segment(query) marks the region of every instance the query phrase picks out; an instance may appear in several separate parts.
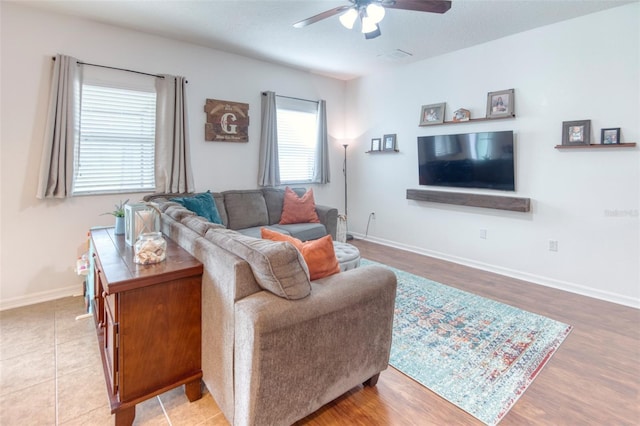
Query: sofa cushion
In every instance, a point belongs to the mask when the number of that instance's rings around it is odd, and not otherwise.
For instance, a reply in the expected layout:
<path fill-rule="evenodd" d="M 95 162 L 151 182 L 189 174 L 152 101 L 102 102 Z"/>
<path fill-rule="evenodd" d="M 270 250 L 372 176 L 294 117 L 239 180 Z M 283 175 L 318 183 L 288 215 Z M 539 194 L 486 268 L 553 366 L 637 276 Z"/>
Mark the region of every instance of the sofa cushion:
<path fill-rule="evenodd" d="M 238 232 L 246 236 L 252 237 L 255 238 L 262 238 L 261 233 L 261 229 L 265 227 L 263 226 L 259 226 L 255 227 L 252 227 L 243 229 L 235 230 Z M 289 233 L 285 230 L 283 230 L 276 226 L 270 226 L 266 227 L 275 231 L 287 234 Z"/>
<path fill-rule="evenodd" d="M 316 240 L 303 242 L 291 236 L 280 233 L 263 227 L 261 231 L 262 238 L 268 239 L 274 241 L 289 242 L 301 252 L 309 270 L 310 278 L 312 281 L 318 279 L 340 272 L 340 267 L 335 252 L 332 239 L 330 235 L 324 237 Z"/>
<path fill-rule="evenodd" d="M 223 225 L 211 222 L 202 216 L 188 216 L 184 218 L 179 222 L 186 226 L 190 229 L 198 233 L 199 235 L 204 236 L 209 229 L 217 229 L 224 228 Z"/>
<path fill-rule="evenodd" d="M 196 213 L 187 209 L 183 206 L 179 204 L 175 204 L 177 205 L 172 205 L 167 208 L 164 213 L 166 214 L 175 220 L 179 222 L 184 218 L 188 216 L 196 216 Z"/>
<path fill-rule="evenodd" d="M 172 198 L 170 201 L 177 202 L 198 215 L 205 218 L 213 223 L 221 224 L 223 223 L 212 194 L 208 191 L 203 193 L 192 196 Z"/>
<path fill-rule="evenodd" d="M 277 242 L 249 237 L 234 231 L 225 229 L 211 229 L 205 234 L 205 238 L 248 262 L 256 280 L 260 287 L 278 296 L 292 300 L 304 298 L 310 294 L 311 288 L 308 269 L 301 253 L 293 246 L 284 242 Z"/>
<path fill-rule="evenodd" d="M 277 224 L 272 226 L 273 229 L 286 234 L 289 234 L 302 241 L 306 241 L 320 238 L 328 234 L 325 226 L 321 223 L 299 223 L 295 224 L 289 224 L 283 225 Z"/>
<path fill-rule="evenodd" d="M 261 190 L 239 190 L 237 191 L 227 191 L 223 192 L 225 205 L 228 218 L 228 227 L 234 230 L 267 225 L 269 220 L 266 203 Z"/>
<path fill-rule="evenodd" d="M 282 224 L 305 223 L 319 223 L 320 221 L 317 214 L 313 194 L 313 190 L 311 187 L 301 198 L 293 191 L 288 186 L 285 190 L 281 219 L 279 223 Z"/>
<path fill-rule="evenodd" d="M 228 226 L 228 219 L 224 202 L 224 197 L 222 193 L 214 192 L 212 194 L 219 214 L 223 225 Z"/>

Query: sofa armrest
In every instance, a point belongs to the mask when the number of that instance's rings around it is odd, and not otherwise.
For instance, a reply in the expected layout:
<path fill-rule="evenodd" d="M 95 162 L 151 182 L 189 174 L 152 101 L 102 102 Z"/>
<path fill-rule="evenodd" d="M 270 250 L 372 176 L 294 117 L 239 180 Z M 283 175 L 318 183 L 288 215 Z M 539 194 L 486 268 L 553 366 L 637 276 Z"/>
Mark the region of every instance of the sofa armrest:
<path fill-rule="evenodd" d="M 294 301 L 286 300 L 267 292 L 255 293 L 237 302 L 235 308 L 235 407 L 234 424 L 243 425 L 257 424 L 288 425 L 302 418 L 383 370 L 387 368 L 390 352 L 397 277 L 389 269 L 378 266 L 365 266 L 312 282 L 312 292 L 307 298 Z"/>
<path fill-rule="evenodd" d="M 338 210 L 335 208 L 316 204 L 316 211 L 318 215 L 320 222 L 324 225 L 328 233 L 332 238 L 335 241 L 337 233 L 337 224 Z"/>

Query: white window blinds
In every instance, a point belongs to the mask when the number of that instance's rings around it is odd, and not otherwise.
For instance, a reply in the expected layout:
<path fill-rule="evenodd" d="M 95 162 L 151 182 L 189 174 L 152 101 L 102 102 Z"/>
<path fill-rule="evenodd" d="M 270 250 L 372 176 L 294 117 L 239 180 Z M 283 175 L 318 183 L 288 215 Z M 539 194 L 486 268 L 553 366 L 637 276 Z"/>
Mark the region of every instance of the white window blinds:
<path fill-rule="evenodd" d="M 154 89 L 135 89 L 118 87 L 114 84 L 102 83 L 97 84 L 85 82 L 82 86 L 79 140 L 74 153 L 74 172 L 73 195 L 86 194 L 149 191 L 155 190 L 155 178 L 154 173 L 155 151 L 156 94 Z"/>
<path fill-rule="evenodd" d="M 315 158 L 317 154 L 317 124 L 318 102 L 280 97 L 276 97 L 278 144 L 280 179 L 282 183 L 304 183 L 311 182 L 314 176 Z"/>

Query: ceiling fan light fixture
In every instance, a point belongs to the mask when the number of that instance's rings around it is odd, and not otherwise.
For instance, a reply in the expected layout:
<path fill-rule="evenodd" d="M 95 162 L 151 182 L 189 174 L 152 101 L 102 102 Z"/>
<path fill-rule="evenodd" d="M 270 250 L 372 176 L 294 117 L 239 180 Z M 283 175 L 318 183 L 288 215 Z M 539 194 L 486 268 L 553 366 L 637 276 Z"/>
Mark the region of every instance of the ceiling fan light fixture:
<path fill-rule="evenodd" d="M 381 22 L 385 15 L 385 8 L 379 4 L 375 3 L 371 3 L 366 6 L 366 16 L 376 24 Z"/>
<path fill-rule="evenodd" d="M 354 8 L 349 8 L 346 12 L 341 15 L 340 15 L 339 19 L 341 23 L 344 27 L 348 29 L 352 29 L 356 20 L 358 16 L 358 11 Z"/>

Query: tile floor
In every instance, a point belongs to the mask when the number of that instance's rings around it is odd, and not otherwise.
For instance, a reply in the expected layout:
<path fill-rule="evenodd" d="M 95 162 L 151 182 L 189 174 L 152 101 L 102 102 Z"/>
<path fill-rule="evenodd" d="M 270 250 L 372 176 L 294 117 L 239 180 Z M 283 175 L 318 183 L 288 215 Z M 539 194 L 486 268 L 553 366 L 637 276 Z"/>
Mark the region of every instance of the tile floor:
<path fill-rule="evenodd" d="M 116 418 L 110 414 L 108 398 L 94 324 L 91 317 L 75 319 L 84 313 L 84 303 L 82 297 L 70 297 L 53 301 L 0 312 L 0 425 L 113 425 Z M 134 425 L 229 425 L 206 388 L 200 400 L 190 403 L 180 387 L 137 405 Z"/>

